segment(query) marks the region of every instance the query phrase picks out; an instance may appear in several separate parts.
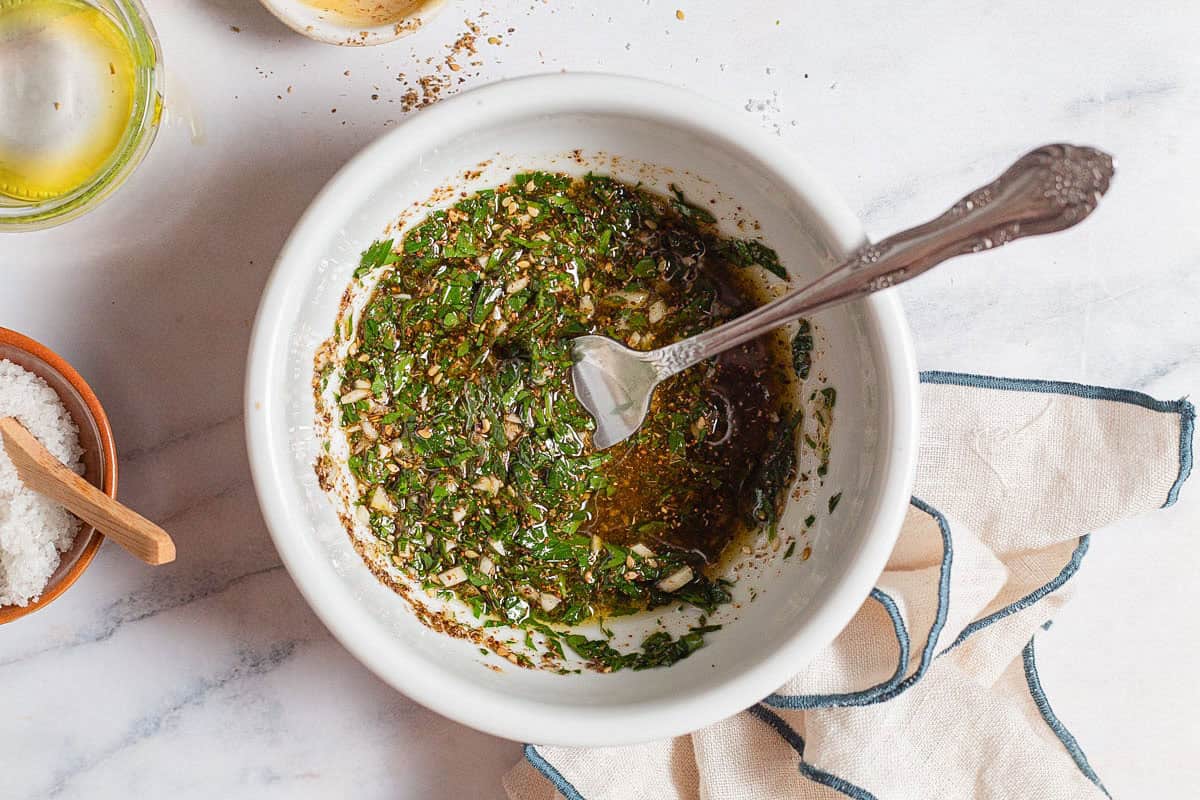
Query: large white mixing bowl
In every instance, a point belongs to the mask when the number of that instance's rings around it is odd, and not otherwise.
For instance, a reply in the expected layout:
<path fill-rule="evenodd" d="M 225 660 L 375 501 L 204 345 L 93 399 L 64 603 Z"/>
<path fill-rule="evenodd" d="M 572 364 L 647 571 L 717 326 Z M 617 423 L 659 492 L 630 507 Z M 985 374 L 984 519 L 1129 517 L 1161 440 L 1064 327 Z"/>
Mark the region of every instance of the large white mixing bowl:
<path fill-rule="evenodd" d="M 318 450 L 311 383 L 314 350 L 333 330 L 341 299 L 364 249 L 399 217 L 446 185 L 456 190 L 484 188 L 520 170 L 602 171 L 664 191 L 672 181 L 727 220 L 740 213 L 760 222 L 762 238 L 776 248 L 797 282 L 818 276 L 864 240 L 857 218 L 783 146 L 736 113 L 681 90 L 643 80 L 599 75 L 550 75 L 496 83 L 425 108 L 352 159 L 312 203 L 285 245 L 263 296 L 249 356 L 246 402 L 249 453 L 262 509 L 283 561 L 308 602 L 337 638 L 381 678 L 427 707 L 480 730 L 512 739 L 566 745 L 609 745 L 683 734 L 733 714 L 773 691 L 839 633 L 867 596 L 891 551 L 907 507 L 916 452 L 917 378 L 909 336 L 897 299 L 888 292 L 814 317 L 820 336 L 816 367 L 838 391 L 831 466 L 824 487 L 800 500 L 790 500 L 782 528 L 797 532 L 807 514 L 818 511 L 819 521 L 807 537 L 810 559 L 775 557 L 768 567 L 743 578 L 733 591 L 741 606 L 695 655 L 668 668 L 570 676 L 519 668 L 487 669 L 477 646 L 424 628 L 402 598 L 377 581 L 352 546 L 313 470 Z M 836 514 L 824 513 L 829 496 L 843 492 Z"/>

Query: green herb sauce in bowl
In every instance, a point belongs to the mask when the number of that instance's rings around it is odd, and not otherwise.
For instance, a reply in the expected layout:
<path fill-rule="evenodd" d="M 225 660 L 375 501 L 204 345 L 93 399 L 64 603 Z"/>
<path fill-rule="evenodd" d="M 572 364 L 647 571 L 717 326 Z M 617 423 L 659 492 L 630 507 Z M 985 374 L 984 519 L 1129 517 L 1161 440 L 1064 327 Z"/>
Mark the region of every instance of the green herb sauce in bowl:
<path fill-rule="evenodd" d="M 482 623 L 500 622 L 536 634 L 542 647 L 506 648 L 515 662 L 562 667 L 564 645 L 599 671 L 669 665 L 695 651 L 714 626 L 703 616 L 681 636 L 657 629 L 632 650 L 572 630 L 589 619 L 629 615 L 681 602 L 709 613 L 732 598 L 715 568 L 729 543 L 766 525 L 772 541 L 794 471 L 803 410 L 789 405 L 790 386 L 804 369 L 813 337 L 802 330 L 788 349 L 770 336 L 678 376 L 658 390 L 642 431 L 617 447 L 597 452 L 589 445 L 593 422 L 572 394 L 570 340 L 582 334 L 603 332 L 644 350 L 699 333 L 750 309 L 763 292 L 745 271 L 762 268 L 783 277 L 777 255 L 758 241 L 721 236 L 707 210 L 605 177 L 534 172 L 516 175 L 506 186 L 479 191 L 413 226 L 400 241 L 377 241 L 365 252 L 356 277 L 376 279 L 348 352 L 340 362 L 320 357 L 318 393 L 336 376 L 339 425 L 349 441 L 348 466 L 356 480 L 355 518 L 370 528 L 387 560 L 422 587 L 466 602 Z M 328 473 L 336 467 L 324 458 L 317 469 Z"/>

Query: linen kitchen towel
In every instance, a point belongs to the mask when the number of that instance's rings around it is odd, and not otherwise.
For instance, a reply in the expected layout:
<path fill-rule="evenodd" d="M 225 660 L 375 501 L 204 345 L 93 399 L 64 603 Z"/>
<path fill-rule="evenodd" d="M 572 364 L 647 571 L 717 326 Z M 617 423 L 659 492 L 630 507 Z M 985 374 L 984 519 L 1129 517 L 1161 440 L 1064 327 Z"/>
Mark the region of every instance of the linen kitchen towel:
<path fill-rule="evenodd" d="M 1108 793 L 1075 740 L 1055 715 L 1038 681 L 1034 639 L 1071 595 L 1070 581 L 1088 549 L 1089 533 L 1122 517 L 1173 504 L 1190 471 L 1194 410 L 1188 401 L 1161 402 L 1138 392 L 1064 383 L 923 372 L 921 444 L 914 495 L 895 550 L 871 595 L 839 638 L 789 682 L 748 710 L 683 738 L 628 747 L 580 749 L 527 745 L 524 759 L 504 780 L 512 800 L 825 800 L 843 798 L 891 800 L 1105 798 Z"/>

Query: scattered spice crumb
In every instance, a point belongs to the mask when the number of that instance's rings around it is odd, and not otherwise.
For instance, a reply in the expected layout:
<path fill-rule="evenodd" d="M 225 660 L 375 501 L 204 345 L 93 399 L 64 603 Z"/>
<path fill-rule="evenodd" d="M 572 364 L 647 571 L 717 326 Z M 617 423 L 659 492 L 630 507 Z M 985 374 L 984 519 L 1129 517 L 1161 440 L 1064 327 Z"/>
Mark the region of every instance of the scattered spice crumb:
<path fill-rule="evenodd" d="M 405 87 L 400 99 L 401 109 L 406 112 L 428 106 L 443 97 L 456 92 L 458 87 L 479 76 L 485 62 L 472 56 L 478 55 L 478 40 L 486 37 L 487 44 L 499 46 L 504 42 L 500 35 L 485 33 L 481 23 L 490 15 L 486 11 L 480 13 L 475 21 L 469 18 L 463 20 L 465 28 L 453 41 L 445 45 L 446 55 L 439 57 L 428 56 L 422 62 L 431 67 L 433 71 L 423 75 L 411 77 L 401 72 L 395 79 Z M 516 29 L 509 27 L 506 32 L 511 35 Z"/>

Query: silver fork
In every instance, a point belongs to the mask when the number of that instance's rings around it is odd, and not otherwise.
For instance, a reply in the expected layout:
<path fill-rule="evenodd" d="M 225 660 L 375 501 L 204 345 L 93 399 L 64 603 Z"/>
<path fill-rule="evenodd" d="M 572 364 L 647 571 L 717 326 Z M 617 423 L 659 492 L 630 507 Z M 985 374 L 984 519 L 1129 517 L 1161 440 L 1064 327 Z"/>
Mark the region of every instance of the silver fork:
<path fill-rule="evenodd" d="M 955 256 L 984 251 L 1027 236 L 1051 233 L 1069 228 L 1089 215 L 1107 190 L 1114 173 L 1113 157 L 1093 148 L 1051 143 L 1024 155 L 993 182 L 967 195 L 940 217 L 858 250 L 832 271 L 805 286 L 711 330 L 653 351 L 637 352 L 605 336 L 585 335 L 574 339 L 572 377 L 576 396 L 596 421 L 593 444 L 598 450 L 607 448 L 633 435 L 644 421 L 654 389 L 661 382 L 683 370 L 807 314 L 900 284 Z"/>

